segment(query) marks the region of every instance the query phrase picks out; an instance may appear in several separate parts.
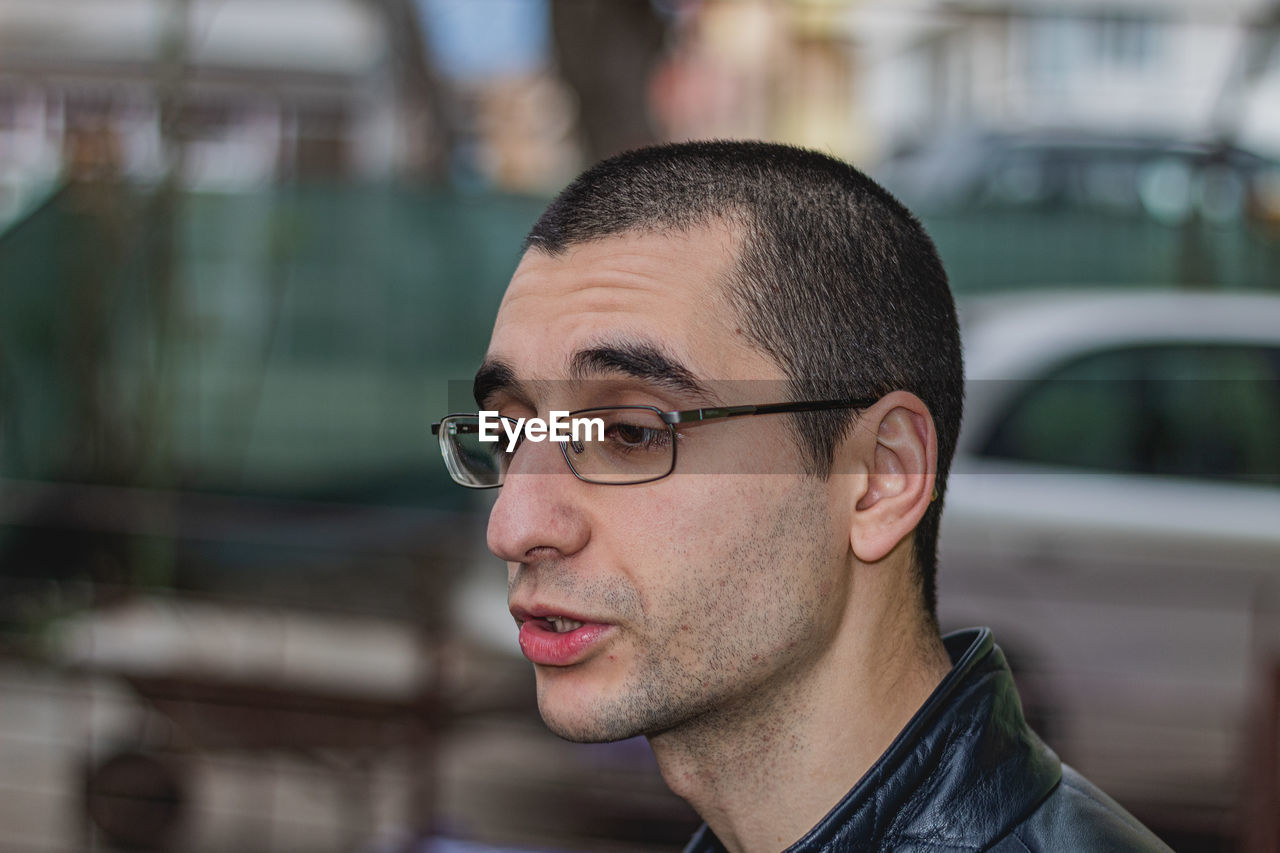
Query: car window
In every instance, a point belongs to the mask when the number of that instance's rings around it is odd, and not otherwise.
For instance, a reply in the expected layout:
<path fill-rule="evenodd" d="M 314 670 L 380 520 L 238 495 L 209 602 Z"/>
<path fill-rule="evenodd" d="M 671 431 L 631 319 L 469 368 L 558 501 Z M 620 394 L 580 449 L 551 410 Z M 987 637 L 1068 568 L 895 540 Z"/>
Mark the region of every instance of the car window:
<path fill-rule="evenodd" d="M 1058 366 L 1020 391 L 981 447 L 980 456 L 1099 471 L 1280 484 L 1280 347 L 1167 344 L 1098 351 Z"/>

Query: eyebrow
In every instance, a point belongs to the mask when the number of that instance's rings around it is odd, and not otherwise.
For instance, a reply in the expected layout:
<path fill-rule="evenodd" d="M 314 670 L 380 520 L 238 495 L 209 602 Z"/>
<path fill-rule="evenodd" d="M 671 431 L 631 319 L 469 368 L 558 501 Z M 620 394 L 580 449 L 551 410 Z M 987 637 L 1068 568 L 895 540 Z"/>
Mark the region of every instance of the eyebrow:
<path fill-rule="evenodd" d="M 675 392 L 716 400 L 714 392 L 698 380 L 691 371 L 677 360 L 652 343 L 640 341 L 622 341 L 598 344 L 575 353 L 570 360 L 570 375 L 577 382 L 604 374 L 622 374 Z"/>
<path fill-rule="evenodd" d="M 696 378 L 689 369 L 657 346 L 649 342 L 622 341 L 602 343 L 575 352 L 569 360 L 570 380 L 578 382 L 611 374 L 620 374 L 679 393 L 717 400 L 715 393 Z M 495 395 L 501 392 L 528 402 L 529 396 L 525 386 L 516 376 L 512 365 L 499 358 L 489 358 L 480 366 L 473 383 L 473 396 L 481 409 Z"/>
<path fill-rule="evenodd" d="M 483 409 L 491 398 L 501 391 L 522 399 L 527 397 L 522 384 L 516 379 L 514 369 L 506 362 L 500 359 L 490 358 L 485 360 L 476 373 L 473 383 L 473 396 L 478 407 Z"/>

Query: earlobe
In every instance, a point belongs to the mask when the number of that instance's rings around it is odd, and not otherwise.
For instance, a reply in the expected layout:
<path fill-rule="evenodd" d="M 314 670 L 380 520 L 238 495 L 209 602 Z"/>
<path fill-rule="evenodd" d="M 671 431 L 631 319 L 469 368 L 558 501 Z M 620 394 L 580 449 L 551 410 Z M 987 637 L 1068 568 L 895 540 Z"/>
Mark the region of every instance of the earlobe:
<path fill-rule="evenodd" d="M 850 540 L 854 553 L 862 562 L 874 562 L 882 559 L 913 531 L 934 498 L 937 444 L 932 417 L 920 398 L 906 392 L 894 392 L 881 400 L 867 415 L 878 414 L 874 445 L 867 448 L 868 466 L 865 490 L 856 503 Z"/>

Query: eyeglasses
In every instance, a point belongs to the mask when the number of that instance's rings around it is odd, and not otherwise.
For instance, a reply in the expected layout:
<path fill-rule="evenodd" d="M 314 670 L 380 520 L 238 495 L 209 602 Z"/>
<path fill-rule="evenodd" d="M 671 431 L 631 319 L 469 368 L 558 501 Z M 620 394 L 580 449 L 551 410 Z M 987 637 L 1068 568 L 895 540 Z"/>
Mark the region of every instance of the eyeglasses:
<path fill-rule="evenodd" d="M 866 409 L 877 401 L 854 399 L 730 406 L 665 412 L 653 406 L 626 406 L 587 408 L 567 413 L 571 420 L 585 419 L 589 436 L 574 435 L 570 440 L 558 442 L 567 465 L 578 480 L 603 485 L 630 485 L 655 481 L 672 474 L 676 465 L 678 426 L 745 416 L 843 409 Z M 467 488 L 482 489 L 500 487 L 525 435 L 522 430 L 510 451 L 508 437 L 499 430 L 494 441 L 493 419 L 489 421 L 488 439 L 482 441 L 482 422 L 479 414 L 450 414 L 431 427 L 432 434 L 438 436 L 445 464 L 454 481 Z M 500 416 L 515 434 L 518 420 Z"/>

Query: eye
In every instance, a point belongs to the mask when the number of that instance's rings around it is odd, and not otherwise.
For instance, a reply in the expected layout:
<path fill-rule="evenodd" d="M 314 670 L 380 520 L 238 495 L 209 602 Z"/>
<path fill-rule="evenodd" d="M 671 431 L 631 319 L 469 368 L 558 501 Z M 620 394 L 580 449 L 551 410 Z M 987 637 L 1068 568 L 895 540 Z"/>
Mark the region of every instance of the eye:
<path fill-rule="evenodd" d="M 629 452 L 664 449 L 670 444 L 670 431 L 664 426 L 660 428 L 621 420 L 617 420 L 608 424 L 605 431 L 605 437 L 615 450 Z"/>
<path fill-rule="evenodd" d="M 643 444 L 650 439 L 651 430 L 635 424 L 615 423 L 611 430 L 613 440 L 628 445 L 638 445 Z"/>

